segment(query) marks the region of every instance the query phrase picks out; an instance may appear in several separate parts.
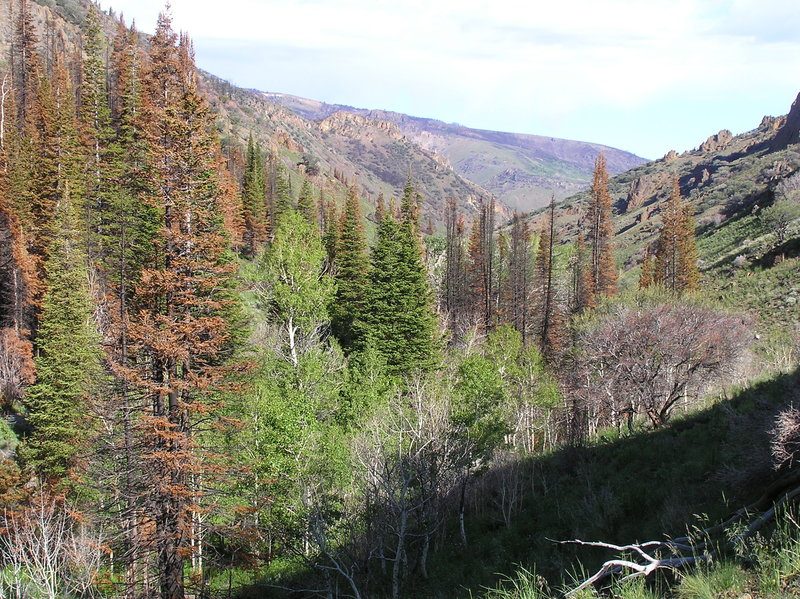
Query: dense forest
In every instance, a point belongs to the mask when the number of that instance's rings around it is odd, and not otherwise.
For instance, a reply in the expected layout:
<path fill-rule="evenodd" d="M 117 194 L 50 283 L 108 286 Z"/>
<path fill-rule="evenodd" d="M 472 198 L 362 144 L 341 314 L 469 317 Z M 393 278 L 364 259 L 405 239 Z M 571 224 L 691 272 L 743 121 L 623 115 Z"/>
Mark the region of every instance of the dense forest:
<path fill-rule="evenodd" d="M 697 525 L 696 536 L 631 546 L 640 532 L 602 527 L 626 514 L 613 499 L 614 468 L 589 473 L 590 456 L 617 441 L 652 447 L 682 435 L 696 412 L 755 380 L 783 406 L 796 397 L 797 334 L 773 335 L 757 313 L 734 310 L 703 289 L 714 273 L 702 272 L 694 210 L 676 177 L 666 180 L 657 240 L 648 246 L 634 274 L 619 265 L 605 157 L 599 154 L 577 237 L 564 238 L 553 201 L 534 226 L 519 214 L 503 223 L 492 197 L 483 198 L 469 221 L 459 198 L 448 198 L 442 232 L 431 225 L 411 168 L 401 198 L 380 198 L 368 221 L 357 181 L 332 194 L 319 183 L 320 164 L 262 147 L 255 132 L 221 138 L 213 110 L 200 90 L 191 39 L 173 31 L 168 10 L 160 15 L 154 36 L 145 36 L 118 20 L 90 6 L 77 55 L 38 35 L 26 0 L 12 0 L 13 40 L 0 98 L 0 452 L 0 597 L 281 597 L 542 596 L 563 584 L 591 594 L 584 580 L 607 586 L 615 574 L 684 569 L 729 555 L 756 559 L 741 548 L 774 524 L 776 509 L 800 495 L 795 462 L 800 413 L 785 408 L 756 434 L 772 429 L 772 451 L 758 468 L 782 474 L 748 511 L 717 505 L 714 519 L 735 511 L 724 527 Z M 481 573 L 460 571 L 521 522 L 536 515 L 537 494 L 542 522 L 559 519 L 562 509 L 575 519 L 552 534 L 607 534 L 599 545 L 618 554 L 595 575 L 565 576 L 585 554 L 532 531 L 521 533 L 528 549 Z M 779 246 L 789 265 L 800 203 L 790 171 L 772 184 L 783 195 L 763 211 Z M 685 496 L 662 525 L 689 524 L 695 506 Z M 560 485 L 591 489 L 571 505 Z M 796 564 L 777 584 L 780 595 L 800 572 Z M 518 563 L 521 577 L 493 590 L 498 574 L 513 575 Z M 784 360 L 765 359 L 763 334 Z M 642 534 L 683 534 L 684 530 L 641 527 Z M 715 456 L 712 437 L 698 447 Z M 780 543 L 792 538 L 779 521 Z M 715 537 L 733 526 L 739 536 Z"/>

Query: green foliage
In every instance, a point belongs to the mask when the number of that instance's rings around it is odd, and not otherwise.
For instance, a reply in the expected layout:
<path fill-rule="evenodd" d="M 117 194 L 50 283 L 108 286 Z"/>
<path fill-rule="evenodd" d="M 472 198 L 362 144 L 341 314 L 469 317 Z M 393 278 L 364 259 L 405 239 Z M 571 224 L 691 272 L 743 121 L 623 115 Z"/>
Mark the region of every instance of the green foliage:
<path fill-rule="evenodd" d="M 792 225 L 796 221 L 800 218 L 800 201 L 785 199 L 777 201 L 771 206 L 763 210 L 761 217 L 767 227 L 767 232 L 771 231 L 775 233 L 778 244 L 782 244 L 786 239 Z"/>
<path fill-rule="evenodd" d="M 535 571 L 529 570 L 523 567 L 517 570 L 513 577 L 503 577 L 498 585 L 480 596 L 486 599 L 546 599 L 550 596 L 546 581 L 541 577 L 536 575 Z"/>
<path fill-rule="evenodd" d="M 755 546 L 756 570 L 756 576 L 760 589 L 772 596 L 795 596 L 800 593 L 800 529 L 794 513 L 784 511 L 779 514 L 777 526 L 770 539 L 759 539 Z"/>
<path fill-rule="evenodd" d="M 251 135 L 248 139 L 248 143 L 245 158 L 245 165 L 241 188 L 242 206 L 242 214 L 245 228 L 244 235 L 244 243 L 246 254 L 251 257 L 255 255 L 257 248 L 266 239 L 267 229 L 266 182 L 264 176 L 264 164 L 262 151 Z"/>
<path fill-rule="evenodd" d="M 343 426 L 355 428 L 374 414 L 375 410 L 387 403 L 388 399 L 397 392 L 397 380 L 386 373 L 387 367 L 385 357 L 369 345 L 362 350 L 349 354 L 347 375 L 343 385 L 339 418 Z"/>
<path fill-rule="evenodd" d="M 335 301 L 331 307 L 332 331 L 346 352 L 363 347 L 365 342 L 363 324 L 369 291 L 369 263 L 365 232 L 356 190 L 352 188 L 349 192 L 344 211 L 337 229 L 336 223 L 331 225 L 336 231 L 334 268 L 337 287 Z"/>
<path fill-rule="evenodd" d="M 377 244 L 373 250 L 369 292 L 365 320 L 367 338 L 385 358 L 390 372 L 399 375 L 407 375 L 419 370 L 430 371 L 440 362 L 440 342 L 437 329 L 437 318 L 433 308 L 433 299 L 414 230 L 410 224 L 398 222 L 388 215 L 379 225 Z"/>
<path fill-rule="evenodd" d="M 259 285 L 257 294 L 259 307 L 268 315 L 269 320 L 277 325 L 283 333 L 282 351 L 289 361 L 297 366 L 299 353 L 319 342 L 328 322 L 328 311 L 335 289 L 334 281 L 324 268 L 326 254 L 318 230 L 295 210 L 288 210 L 283 216 L 275 233 L 274 241 L 265 252 L 260 262 Z"/>
<path fill-rule="evenodd" d="M 299 195 L 298 202 L 298 210 L 309 223 L 316 225 L 318 218 L 315 199 L 311 183 L 308 179 L 304 179 L 302 185 Z"/>
<path fill-rule="evenodd" d="M 86 257 L 81 248 L 74 209 L 65 197 L 56 215 L 60 229 L 53 243 L 50 258 L 47 263 L 47 292 L 44 297 L 37 343 L 41 354 L 36 358 L 37 382 L 28 390 L 26 402 L 33 431 L 27 442 L 23 452 L 24 459 L 32 469 L 45 479 L 54 480 L 61 479 L 69 475 L 93 427 L 90 408 L 92 397 L 98 386 L 100 371 L 99 339 L 92 325 L 92 306 L 89 293 Z"/>
<path fill-rule="evenodd" d="M 459 365 L 457 371 L 457 381 L 455 387 L 459 399 L 454 403 L 452 418 L 456 425 L 466 430 L 467 435 L 476 445 L 476 455 L 485 456 L 501 444 L 504 437 L 509 431 L 505 416 L 505 409 L 509 400 L 507 389 L 496 364 L 485 357 L 470 354 Z"/>

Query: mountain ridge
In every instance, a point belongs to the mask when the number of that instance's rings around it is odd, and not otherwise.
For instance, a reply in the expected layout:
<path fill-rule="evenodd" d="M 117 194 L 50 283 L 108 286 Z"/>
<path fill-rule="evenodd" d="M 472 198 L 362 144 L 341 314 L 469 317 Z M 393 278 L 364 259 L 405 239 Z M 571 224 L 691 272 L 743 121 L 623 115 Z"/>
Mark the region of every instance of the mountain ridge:
<path fill-rule="evenodd" d="M 485 188 L 513 208 L 527 211 L 546 204 L 552 195 L 560 200 L 588 186 L 596 157 L 602 151 L 606 156 L 609 171 L 615 175 L 647 161 L 631 153 L 601 144 L 538 135 L 496 131 L 474 128 L 430 118 L 413 116 L 389 110 L 366 109 L 314 100 L 277 92 L 262 92 L 264 96 L 286 107 L 308 120 L 321 121 L 337 113 L 356 114 L 394 123 L 409 138 L 423 148 L 438 154 L 447 160 L 458 174 Z"/>

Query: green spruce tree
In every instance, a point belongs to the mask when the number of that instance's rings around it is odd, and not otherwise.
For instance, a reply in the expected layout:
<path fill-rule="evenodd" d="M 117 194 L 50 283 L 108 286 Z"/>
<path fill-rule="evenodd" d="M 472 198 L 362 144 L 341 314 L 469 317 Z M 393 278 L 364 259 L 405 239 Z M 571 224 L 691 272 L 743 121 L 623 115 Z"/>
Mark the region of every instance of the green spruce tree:
<path fill-rule="evenodd" d="M 46 266 L 46 292 L 44 296 L 37 342 L 39 355 L 36 359 L 37 381 L 27 392 L 26 401 L 33 429 L 22 455 L 27 464 L 47 483 L 55 483 L 77 472 L 79 457 L 84 450 L 92 427 L 90 403 L 100 374 L 99 340 L 92 323 L 92 305 L 89 291 L 86 259 L 77 223 L 76 211 L 66 196 L 60 203 L 55 215 L 58 228 Z"/>
<path fill-rule="evenodd" d="M 334 334 L 345 351 L 351 351 L 364 346 L 363 326 L 357 323 L 363 321 L 365 308 L 368 299 L 369 275 L 369 262 L 366 238 L 359 200 L 355 188 L 351 188 L 349 192 L 338 230 L 334 269 L 337 286 L 335 300 L 331 308 L 332 328 Z"/>
<path fill-rule="evenodd" d="M 433 296 L 422 259 L 415 229 L 410 219 L 399 222 L 387 214 L 381 221 L 378 230 L 378 240 L 372 254 L 372 267 L 370 273 L 370 290 L 365 317 L 368 340 L 385 358 L 390 372 L 397 375 L 409 375 L 417 371 L 429 371 L 436 367 L 440 360 L 440 341 L 438 337 L 436 313 L 433 308 Z"/>

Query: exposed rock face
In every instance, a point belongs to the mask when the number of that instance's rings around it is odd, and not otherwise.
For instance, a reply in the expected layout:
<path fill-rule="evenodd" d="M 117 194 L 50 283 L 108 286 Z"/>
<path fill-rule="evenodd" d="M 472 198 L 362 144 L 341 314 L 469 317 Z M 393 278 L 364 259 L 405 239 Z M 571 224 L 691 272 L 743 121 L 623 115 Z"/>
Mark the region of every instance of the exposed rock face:
<path fill-rule="evenodd" d="M 667 163 L 671 162 L 677 159 L 678 155 L 676 151 L 674 150 L 670 150 L 663 158 L 662 160 Z"/>
<path fill-rule="evenodd" d="M 359 136 L 370 127 L 387 134 L 389 138 L 402 141 L 405 137 L 398 127 L 393 123 L 387 121 L 372 119 L 356 114 L 344 112 L 337 112 L 322 120 L 319 124 L 320 131 L 324 133 L 329 132 L 334 132 L 351 136 Z"/>
<path fill-rule="evenodd" d="M 641 177 L 632 182 L 630 188 L 627 198 L 625 212 L 628 213 L 633 211 L 642 206 L 655 196 L 668 182 L 668 176 L 665 172 L 657 175 Z"/>
<path fill-rule="evenodd" d="M 720 131 L 718 134 L 710 136 L 700 147 L 701 152 L 715 152 L 724 149 L 733 139 L 733 135 L 730 130 L 725 129 Z"/>
<path fill-rule="evenodd" d="M 764 116 L 757 130 L 767 133 L 773 133 L 777 131 L 785 124 L 786 118 L 785 116 L 778 117 L 768 116 Z"/>
<path fill-rule="evenodd" d="M 800 142 L 800 94 L 798 94 L 783 124 L 777 132 L 770 146 L 771 151 L 782 149 L 790 144 Z"/>
<path fill-rule="evenodd" d="M 285 131 L 278 131 L 275 136 L 276 142 L 284 147 L 290 151 L 297 153 L 300 153 L 304 151 L 304 148 L 298 144 L 290 134 Z"/>

